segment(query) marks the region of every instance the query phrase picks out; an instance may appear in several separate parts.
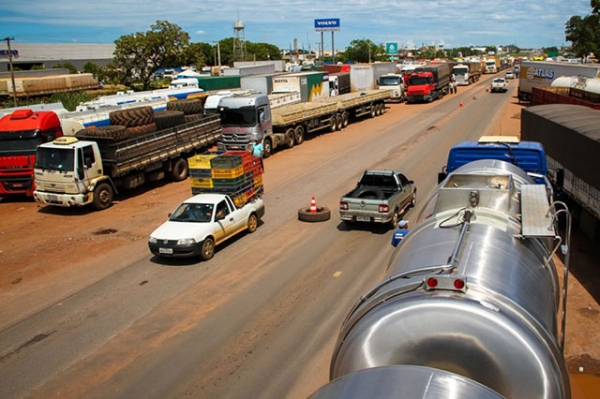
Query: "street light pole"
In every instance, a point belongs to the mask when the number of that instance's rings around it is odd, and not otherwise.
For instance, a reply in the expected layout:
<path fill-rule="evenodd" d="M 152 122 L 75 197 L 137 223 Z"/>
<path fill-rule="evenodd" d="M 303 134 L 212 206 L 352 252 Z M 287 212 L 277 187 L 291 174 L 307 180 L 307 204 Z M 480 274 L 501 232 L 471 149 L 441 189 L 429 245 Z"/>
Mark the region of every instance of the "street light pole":
<path fill-rule="evenodd" d="M 16 87 L 15 85 L 14 72 L 12 58 L 12 52 L 10 43 L 12 39 L 13 41 L 15 37 L 6 37 L 2 40 L 5 40 L 7 42 L 8 50 L 8 54 L 10 70 L 12 89 L 13 87 L 13 98 L 14 106 L 16 107 L 18 106 L 17 101 Z"/>

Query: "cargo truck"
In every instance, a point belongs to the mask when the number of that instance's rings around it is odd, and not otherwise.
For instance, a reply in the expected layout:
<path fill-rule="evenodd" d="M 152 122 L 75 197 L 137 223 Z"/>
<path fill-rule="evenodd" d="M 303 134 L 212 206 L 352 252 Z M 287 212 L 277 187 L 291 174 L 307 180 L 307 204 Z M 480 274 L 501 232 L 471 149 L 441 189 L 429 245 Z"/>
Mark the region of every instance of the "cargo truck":
<path fill-rule="evenodd" d="M 456 65 L 452 68 L 452 73 L 454 76 L 457 85 L 469 85 L 479 81 L 481 74 L 481 62 L 464 62 Z"/>
<path fill-rule="evenodd" d="M 175 126 L 123 140 L 117 139 L 124 126 L 110 126 L 106 128 L 85 129 L 74 137 L 65 136 L 39 146 L 36 153 L 34 198 L 37 202 L 48 205 L 67 207 L 81 206 L 92 204 L 95 209 L 100 210 L 110 207 L 119 189 L 130 189 L 141 186 L 150 181 L 156 181 L 168 177 L 174 181 L 184 180 L 188 174 L 187 158 L 198 152 L 205 151 L 216 143 L 221 133 L 221 129 L 218 115 L 208 115 Z"/>
<path fill-rule="evenodd" d="M 378 85 L 379 79 L 382 75 L 390 73 L 396 73 L 398 64 L 390 62 L 383 62 L 379 63 L 351 64 L 350 74 L 351 86 L 351 92 L 366 90 L 371 90 L 378 89 L 379 83 Z"/>
<path fill-rule="evenodd" d="M 34 168 L 37 146 L 46 142 L 50 142 L 63 135 L 60 121 L 56 113 L 52 111 L 34 111 L 30 109 L 18 109 L 0 119 L 0 196 L 19 195 L 32 196 L 35 189 L 34 178 Z"/>
<path fill-rule="evenodd" d="M 545 148 L 548 167 L 548 176 L 554 187 L 555 192 L 561 199 L 568 200 L 581 229 L 594 239 L 600 238 L 600 176 L 598 172 L 600 168 L 600 112 L 585 106 L 562 104 L 531 106 L 523 109 L 521 117 L 521 136 L 524 140 L 539 141 Z"/>
<path fill-rule="evenodd" d="M 39 96 L 57 93 L 93 89 L 99 88 L 99 81 L 90 73 L 82 73 L 80 74 L 75 74 L 55 75 L 39 77 L 16 77 L 14 80 L 14 86 L 11 78 L 6 78 L 0 79 L 0 96 L 13 96 L 22 97 Z"/>
<path fill-rule="evenodd" d="M 450 74 L 450 67 L 445 63 L 436 64 L 423 65 L 416 68 L 409 78 L 409 82 L 406 99 L 408 103 L 412 103 L 420 101 L 430 102 L 441 98 L 449 92 Z"/>
<path fill-rule="evenodd" d="M 299 92 L 301 96 L 301 102 L 307 102 L 312 101 L 320 97 L 329 97 L 329 78 L 327 72 L 317 71 L 309 71 L 280 75 L 273 78 L 273 89 L 272 93 L 278 94 L 282 93 Z"/>
<path fill-rule="evenodd" d="M 264 148 L 264 158 L 268 157 L 279 147 L 290 148 L 303 142 L 306 135 L 319 131 L 333 131 L 340 130 L 348 125 L 352 120 L 366 116 L 375 117 L 384 113 L 385 109 L 385 100 L 389 98 L 390 94 L 389 90 L 371 90 L 344 94 L 334 97 L 328 97 L 309 102 L 287 105 L 272 110 L 269 103 L 269 97 L 263 94 L 252 94 L 232 96 L 221 99 L 219 107 L 223 132 L 219 148 L 226 150 L 244 150 L 257 139 L 262 141 Z"/>
<path fill-rule="evenodd" d="M 532 88 L 537 87 L 550 87 L 554 81 L 561 77 L 597 78 L 600 78 L 600 66 L 594 65 L 589 65 L 553 62 L 542 62 L 522 61 L 519 73 L 519 83 L 518 94 L 519 102 L 530 102 L 532 97 Z"/>
<path fill-rule="evenodd" d="M 249 90 L 253 91 L 257 93 L 270 94 L 273 90 L 273 78 L 283 75 L 285 73 L 266 73 L 268 74 L 252 75 L 242 76 L 240 80 L 241 90 Z"/>
<path fill-rule="evenodd" d="M 378 89 L 390 90 L 390 101 L 400 102 L 404 102 L 406 95 L 404 80 L 403 74 L 399 73 L 390 73 L 381 75 L 378 81 Z"/>
<path fill-rule="evenodd" d="M 341 94 L 345 94 L 350 92 L 350 72 L 337 72 L 335 73 L 329 73 L 329 86 L 330 96 L 337 96 Z"/>
<path fill-rule="evenodd" d="M 494 74 L 498 72 L 499 70 L 499 58 L 497 57 L 492 57 L 490 58 L 486 58 L 485 61 L 485 68 L 484 73 L 487 74 Z"/>
<path fill-rule="evenodd" d="M 532 90 L 532 94 L 531 105 L 562 104 L 568 104 L 585 106 L 595 109 L 600 110 L 600 94 L 573 87 L 534 87 Z"/>

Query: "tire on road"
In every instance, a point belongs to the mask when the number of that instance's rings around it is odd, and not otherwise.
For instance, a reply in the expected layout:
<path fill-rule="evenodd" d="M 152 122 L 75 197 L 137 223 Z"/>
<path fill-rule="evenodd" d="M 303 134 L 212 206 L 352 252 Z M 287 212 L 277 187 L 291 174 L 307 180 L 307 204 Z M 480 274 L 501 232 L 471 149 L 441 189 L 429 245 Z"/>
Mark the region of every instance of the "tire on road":
<path fill-rule="evenodd" d="M 214 241 L 211 237 L 207 237 L 202 243 L 202 245 L 200 255 L 201 259 L 205 261 L 212 259 L 214 255 L 215 249 L 215 245 Z"/>
<path fill-rule="evenodd" d="M 331 212 L 329 208 L 325 207 L 317 206 L 317 213 L 310 213 L 310 206 L 304 207 L 298 210 L 298 220 L 306 222 L 320 222 L 329 220 L 331 216 Z"/>
<path fill-rule="evenodd" d="M 257 230 L 258 224 L 258 218 L 256 214 L 254 213 L 253 213 L 249 216 L 247 224 L 247 229 L 249 233 L 253 233 Z"/>
<path fill-rule="evenodd" d="M 112 203 L 114 195 L 114 191 L 112 186 L 109 183 L 103 182 L 97 185 L 94 190 L 94 194 L 93 205 L 94 209 L 99 210 L 103 210 L 109 207 Z"/>
<path fill-rule="evenodd" d="M 302 144 L 304 141 L 304 127 L 300 125 L 296 127 L 294 131 L 295 140 L 295 144 L 298 145 Z"/>
<path fill-rule="evenodd" d="M 189 170 L 187 161 L 183 158 L 178 158 L 173 164 L 170 172 L 170 176 L 171 180 L 177 182 L 185 180 L 187 178 Z"/>
<path fill-rule="evenodd" d="M 293 128 L 290 128 L 286 131 L 285 136 L 285 147 L 289 149 L 294 147 L 295 143 L 295 133 Z M 263 152 L 264 150 L 264 144 L 263 146 Z"/>

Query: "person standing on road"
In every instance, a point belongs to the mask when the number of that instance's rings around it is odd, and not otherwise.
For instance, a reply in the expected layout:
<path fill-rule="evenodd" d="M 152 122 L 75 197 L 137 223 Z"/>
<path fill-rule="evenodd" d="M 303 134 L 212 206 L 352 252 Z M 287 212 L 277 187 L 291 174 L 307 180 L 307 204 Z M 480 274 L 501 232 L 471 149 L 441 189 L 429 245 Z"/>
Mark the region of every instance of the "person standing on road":
<path fill-rule="evenodd" d="M 262 143 L 259 139 L 256 139 L 254 145 L 253 143 L 252 150 L 253 156 L 259 158 L 260 160 L 262 170 L 264 173 L 264 166 L 263 159 L 264 147 Z"/>

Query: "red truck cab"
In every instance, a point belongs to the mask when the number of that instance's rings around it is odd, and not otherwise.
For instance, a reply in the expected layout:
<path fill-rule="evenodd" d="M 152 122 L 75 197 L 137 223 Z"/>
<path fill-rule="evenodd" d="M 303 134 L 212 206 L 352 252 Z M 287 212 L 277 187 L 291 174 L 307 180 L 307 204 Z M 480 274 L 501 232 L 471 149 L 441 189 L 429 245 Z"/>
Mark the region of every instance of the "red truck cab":
<path fill-rule="evenodd" d="M 33 196 L 34 186 L 34 169 L 36 149 L 38 145 L 55 139 L 63 135 L 60 121 L 56 113 L 52 111 L 39 111 L 35 112 L 30 109 L 18 109 L 0 119 L 0 196 L 15 195 L 22 195 Z"/>
<path fill-rule="evenodd" d="M 434 78 L 432 72 L 413 72 L 409 77 L 408 83 L 407 98 L 408 102 L 419 101 L 425 101 L 430 102 L 434 100 L 434 98 L 432 94 L 435 88 Z"/>

